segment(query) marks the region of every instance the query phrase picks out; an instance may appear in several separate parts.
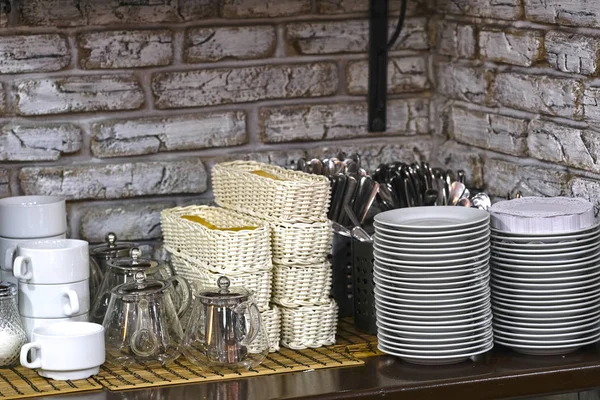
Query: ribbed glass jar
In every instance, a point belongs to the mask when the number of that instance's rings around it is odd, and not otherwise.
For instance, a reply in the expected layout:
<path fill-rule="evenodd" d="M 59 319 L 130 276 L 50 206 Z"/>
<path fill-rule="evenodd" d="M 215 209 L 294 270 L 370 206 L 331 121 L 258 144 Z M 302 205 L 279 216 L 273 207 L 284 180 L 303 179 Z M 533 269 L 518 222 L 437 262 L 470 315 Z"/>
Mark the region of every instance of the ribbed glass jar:
<path fill-rule="evenodd" d="M 20 318 L 17 307 L 17 288 L 15 284 L 4 282 L 0 282 L 0 366 L 9 366 L 14 364 L 19 360 L 20 350 L 23 345 L 27 342 L 27 337 Z"/>

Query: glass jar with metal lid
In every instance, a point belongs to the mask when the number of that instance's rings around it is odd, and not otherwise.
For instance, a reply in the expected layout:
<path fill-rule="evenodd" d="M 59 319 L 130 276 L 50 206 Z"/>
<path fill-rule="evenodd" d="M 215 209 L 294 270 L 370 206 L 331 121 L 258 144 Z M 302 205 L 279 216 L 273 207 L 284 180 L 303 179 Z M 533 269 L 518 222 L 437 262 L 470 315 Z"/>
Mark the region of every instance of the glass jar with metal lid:
<path fill-rule="evenodd" d="M 0 282 L 0 366 L 7 366 L 15 364 L 19 358 L 21 348 L 27 341 L 27 337 L 21 321 L 17 307 L 17 287 L 14 283 Z"/>
<path fill-rule="evenodd" d="M 109 305 L 103 323 L 105 331 L 107 357 L 120 364 L 127 364 L 138 361 L 146 362 L 155 361 L 165 364 L 176 359 L 181 354 L 181 346 L 184 336 L 179 318 L 188 307 L 184 307 L 177 311 L 171 298 L 172 284 L 170 280 L 155 279 L 147 278 L 144 272 L 139 271 L 134 274 L 134 282 L 124 283 L 112 289 Z"/>
<path fill-rule="evenodd" d="M 102 323 L 108 306 L 112 289 L 122 284 L 134 282 L 134 277 L 137 272 L 143 272 L 147 278 L 169 280 L 172 285 L 172 299 L 177 309 L 190 302 L 191 290 L 189 285 L 185 278 L 175 275 L 173 270 L 169 264 L 165 263 L 161 263 L 156 260 L 141 257 L 142 254 L 140 248 L 134 247 L 129 250 L 128 256 L 119 257 L 107 261 L 105 274 L 95 299 L 93 299 L 92 306 L 90 313 L 90 320 L 93 322 Z"/>
<path fill-rule="evenodd" d="M 244 288 L 230 288 L 230 280 L 222 275 L 217 281 L 218 289 L 210 289 L 199 292 L 196 297 L 186 328 L 186 335 L 183 353 L 190 362 L 200 366 L 221 366 L 251 368 L 261 363 L 268 352 L 269 347 L 266 329 L 262 323 L 259 310 L 252 297 L 252 293 Z"/>
<path fill-rule="evenodd" d="M 117 235 L 111 232 L 105 236 L 106 243 L 93 247 L 90 251 L 90 299 L 96 299 L 100 286 L 107 268 L 107 262 L 115 258 L 129 256 L 131 249 L 137 246 L 132 243 L 117 242 Z"/>

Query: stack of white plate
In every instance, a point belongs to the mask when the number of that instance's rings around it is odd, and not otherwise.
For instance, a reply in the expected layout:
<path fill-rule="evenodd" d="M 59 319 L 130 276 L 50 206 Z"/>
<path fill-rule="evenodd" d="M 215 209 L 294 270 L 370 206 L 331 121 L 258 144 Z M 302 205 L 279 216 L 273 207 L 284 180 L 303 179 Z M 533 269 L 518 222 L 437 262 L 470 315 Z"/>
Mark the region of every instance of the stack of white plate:
<path fill-rule="evenodd" d="M 537 355 L 552 355 L 569 353 L 587 344 L 595 343 L 600 337 L 600 231 L 597 224 L 576 231 L 539 234 L 502 231 L 492 228 L 491 238 L 492 242 L 492 304 L 494 315 L 494 334 L 496 343 L 504 345 L 522 353 Z M 491 208 L 492 220 L 496 216 Z"/>
<path fill-rule="evenodd" d="M 375 298 L 378 332 L 378 348 L 384 352 L 417 364 L 448 364 L 460 362 L 489 350 L 493 347 L 492 318 L 490 302 L 489 277 L 489 213 L 474 208 L 452 207 L 420 207 L 394 210 L 378 214 L 375 218 L 374 263 Z"/>

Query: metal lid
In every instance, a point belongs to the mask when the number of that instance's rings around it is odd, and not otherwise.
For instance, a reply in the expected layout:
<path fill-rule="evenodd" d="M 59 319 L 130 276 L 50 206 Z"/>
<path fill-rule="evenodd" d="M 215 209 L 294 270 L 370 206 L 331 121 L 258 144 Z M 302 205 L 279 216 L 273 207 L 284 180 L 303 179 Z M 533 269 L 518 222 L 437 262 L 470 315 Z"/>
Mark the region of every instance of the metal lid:
<path fill-rule="evenodd" d="M 231 281 L 225 276 L 222 276 L 217 279 L 218 290 L 208 290 L 200 292 L 198 295 L 200 301 L 205 304 L 226 306 L 239 304 L 248 300 L 248 299 L 252 292 L 240 287 L 234 288 L 230 288 Z"/>
<path fill-rule="evenodd" d="M 129 256 L 130 250 L 136 245 L 131 243 L 118 243 L 116 234 L 111 232 L 106 235 L 106 244 L 99 245 L 92 249 L 91 253 L 94 258 L 99 258 L 108 260 L 114 258 L 121 257 L 125 257 Z"/>
<path fill-rule="evenodd" d="M 153 259 L 140 258 L 142 253 L 140 249 L 135 246 L 128 251 L 128 256 L 120 257 L 106 261 L 107 267 L 118 272 L 131 274 L 137 271 L 141 271 L 149 273 L 159 267 L 159 263 Z"/>
<path fill-rule="evenodd" d="M 15 284 L 8 282 L 4 282 L 0 281 L 0 299 L 3 298 L 12 297 L 16 296 L 17 292 L 17 287 Z"/>
<path fill-rule="evenodd" d="M 141 271 L 137 271 L 134 276 L 134 282 L 127 283 L 116 286 L 111 292 L 127 301 L 133 301 L 137 300 L 141 297 L 145 297 L 162 296 L 171 286 L 170 282 L 158 279 L 147 279 L 146 274 Z"/>

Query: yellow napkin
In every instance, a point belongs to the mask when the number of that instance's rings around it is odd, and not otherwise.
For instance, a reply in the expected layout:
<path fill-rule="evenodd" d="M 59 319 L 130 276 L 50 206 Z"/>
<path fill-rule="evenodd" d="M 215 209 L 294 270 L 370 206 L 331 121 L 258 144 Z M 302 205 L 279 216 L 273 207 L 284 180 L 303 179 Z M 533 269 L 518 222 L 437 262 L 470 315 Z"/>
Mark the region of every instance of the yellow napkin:
<path fill-rule="evenodd" d="M 212 230 L 232 231 L 251 230 L 258 229 L 254 226 L 250 226 L 234 227 L 226 228 L 218 227 L 210 223 L 203 218 L 198 216 L 192 215 L 185 215 L 180 218 L 182 218 L 194 222 L 198 223 Z"/>
<path fill-rule="evenodd" d="M 262 177 L 269 178 L 275 180 L 283 180 L 278 177 L 272 174 L 262 170 L 256 170 L 254 171 L 249 172 L 251 173 Z"/>

